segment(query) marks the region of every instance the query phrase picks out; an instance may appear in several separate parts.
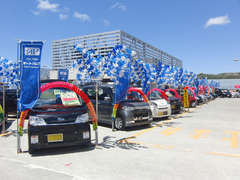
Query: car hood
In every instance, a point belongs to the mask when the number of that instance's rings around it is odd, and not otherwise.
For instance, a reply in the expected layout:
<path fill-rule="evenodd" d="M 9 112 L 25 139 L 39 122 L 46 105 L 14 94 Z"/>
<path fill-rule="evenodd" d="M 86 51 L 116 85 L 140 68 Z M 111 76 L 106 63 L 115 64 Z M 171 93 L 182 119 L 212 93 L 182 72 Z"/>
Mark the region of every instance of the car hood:
<path fill-rule="evenodd" d="M 75 106 L 73 107 L 65 107 L 67 108 L 61 107 L 49 107 L 35 108 L 30 112 L 30 116 L 37 116 L 43 119 L 44 119 L 47 124 L 66 123 L 74 122 L 76 120 L 77 116 L 87 113 L 87 107 L 85 106 Z"/>
<path fill-rule="evenodd" d="M 133 102 L 129 101 L 123 101 L 119 104 L 122 106 L 133 107 L 131 108 L 138 109 L 150 109 L 149 103 L 143 102 L 137 102 L 131 101 Z"/>
<path fill-rule="evenodd" d="M 167 101 L 164 99 L 159 99 L 157 100 L 151 100 L 150 102 L 157 104 L 158 108 L 165 107 L 168 105 Z"/>

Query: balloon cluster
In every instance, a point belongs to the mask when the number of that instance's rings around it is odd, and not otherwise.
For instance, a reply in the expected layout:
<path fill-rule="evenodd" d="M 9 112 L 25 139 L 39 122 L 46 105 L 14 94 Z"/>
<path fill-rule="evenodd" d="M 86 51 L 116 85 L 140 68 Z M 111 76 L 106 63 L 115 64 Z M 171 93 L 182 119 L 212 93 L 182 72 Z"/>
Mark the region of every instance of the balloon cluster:
<path fill-rule="evenodd" d="M 81 45 L 76 45 L 74 48 L 82 54 L 82 58 L 73 63 L 73 68 L 78 68 L 77 80 L 81 82 L 88 82 L 94 79 L 101 79 L 105 76 L 111 77 L 118 84 L 117 77 L 123 77 L 126 72 L 130 71 L 130 81 L 133 83 L 141 82 L 141 86 L 143 87 L 143 91 L 147 91 L 149 88 L 151 83 L 155 82 L 159 86 L 167 84 L 177 87 L 178 86 L 210 86 L 219 87 L 219 83 L 215 81 L 208 82 L 208 80 L 204 79 L 198 79 L 196 74 L 192 72 L 189 72 L 180 67 L 163 64 L 160 60 L 157 65 L 147 63 L 140 59 L 136 59 L 136 52 L 124 46 L 120 45 L 115 46 L 109 54 L 105 58 L 98 54 L 95 50 L 88 50 L 81 47 Z"/>
<path fill-rule="evenodd" d="M 17 87 L 18 79 L 18 71 L 19 73 L 17 63 L 14 63 L 3 57 L 0 57 L 0 80 L 2 83 L 6 83 L 10 88 L 14 88 Z"/>

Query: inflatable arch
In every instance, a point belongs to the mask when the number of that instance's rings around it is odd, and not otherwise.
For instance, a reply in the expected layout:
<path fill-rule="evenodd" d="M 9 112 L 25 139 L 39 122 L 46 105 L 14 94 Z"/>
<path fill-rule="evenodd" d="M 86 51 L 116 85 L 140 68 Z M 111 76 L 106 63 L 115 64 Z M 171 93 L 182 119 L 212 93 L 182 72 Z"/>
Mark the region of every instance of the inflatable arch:
<path fill-rule="evenodd" d="M 186 89 L 190 90 L 194 98 L 195 96 L 196 98 L 196 95 L 193 89 L 194 88 L 192 88 L 188 86 L 184 87 L 184 89 Z"/>
<path fill-rule="evenodd" d="M 159 91 L 157 92 L 161 93 L 161 95 L 164 99 L 168 101 L 168 97 L 167 96 L 163 90 L 156 88 L 154 88 L 148 92 L 147 95 L 148 97 L 150 94 L 151 93 L 154 91 Z"/>
<path fill-rule="evenodd" d="M 60 81 L 55 81 L 57 82 L 53 82 L 45 84 L 41 86 L 40 91 L 41 93 L 49 89 L 54 88 L 65 88 L 73 91 L 81 97 L 86 104 L 89 110 L 89 113 L 91 117 L 93 124 L 93 129 L 96 130 L 97 128 L 97 117 L 93 106 L 90 100 L 86 94 L 76 86 L 72 84 L 66 82 Z M 30 110 L 31 109 L 24 110 L 26 111 L 21 112 L 19 123 L 19 131 L 21 132 L 23 129 L 24 125 L 24 121 L 26 118 Z"/>
<path fill-rule="evenodd" d="M 138 93 L 143 97 L 145 103 L 146 101 L 148 104 L 149 101 L 147 97 L 143 92 L 143 91 L 137 88 L 134 88 L 132 87 L 128 89 L 128 93 L 132 92 L 133 91 L 137 92 Z"/>
<path fill-rule="evenodd" d="M 174 93 L 176 97 L 177 98 L 181 98 L 181 97 L 175 89 L 169 88 L 170 89 L 166 89 L 165 92 L 170 91 Z"/>

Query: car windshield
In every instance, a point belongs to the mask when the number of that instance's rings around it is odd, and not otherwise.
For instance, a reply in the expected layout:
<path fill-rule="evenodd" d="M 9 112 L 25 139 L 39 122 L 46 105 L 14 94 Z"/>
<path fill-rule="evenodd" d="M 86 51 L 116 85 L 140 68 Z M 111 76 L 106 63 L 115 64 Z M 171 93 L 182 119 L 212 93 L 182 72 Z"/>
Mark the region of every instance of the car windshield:
<path fill-rule="evenodd" d="M 153 91 L 149 94 L 151 95 L 149 96 L 151 100 L 153 100 L 162 99 L 161 94 L 161 93 L 157 91 Z"/>
<path fill-rule="evenodd" d="M 130 91 L 132 92 L 128 93 L 127 100 L 134 101 L 143 102 L 143 98 L 139 93 L 135 91 Z"/>
<path fill-rule="evenodd" d="M 37 108 L 45 106 L 54 106 L 58 105 L 63 106 L 78 106 L 82 105 L 82 99 L 74 92 L 70 90 L 63 88 L 53 88 L 47 90 L 42 93 L 41 93 L 40 97 L 37 102 L 35 106 L 35 109 L 37 106 Z"/>
<path fill-rule="evenodd" d="M 172 93 L 174 92 L 168 91 L 165 93 L 167 96 L 168 97 L 174 97 L 174 95 Z"/>

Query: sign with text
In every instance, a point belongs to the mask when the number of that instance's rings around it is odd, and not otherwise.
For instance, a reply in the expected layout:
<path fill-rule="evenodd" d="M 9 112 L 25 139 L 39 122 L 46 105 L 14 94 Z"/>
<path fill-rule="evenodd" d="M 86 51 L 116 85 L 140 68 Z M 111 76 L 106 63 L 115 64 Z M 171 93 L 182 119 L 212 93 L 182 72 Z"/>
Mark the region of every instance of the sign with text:
<path fill-rule="evenodd" d="M 43 42 L 41 41 L 21 41 L 20 44 L 20 86 L 21 92 L 20 90 L 19 110 L 22 111 L 27 110 L 25 109 L 30 109 L 34 106 L 40 95 L 40 67 L 41 57 Z"/>
<path fill-rule="evenodd" d="M 189 102 L 188 89 L 184 89 L 183 91 L 184 103 L 184 108 L 189 108 Z"/>
<path fill-rule="evenodd" d="M 65 92 L 61 92 L 60 96 L 62 101 L 62 104 L 66 106 L 79 105 L 81 105 L 79 100 L 75 92 L 69 91 Z"/>

